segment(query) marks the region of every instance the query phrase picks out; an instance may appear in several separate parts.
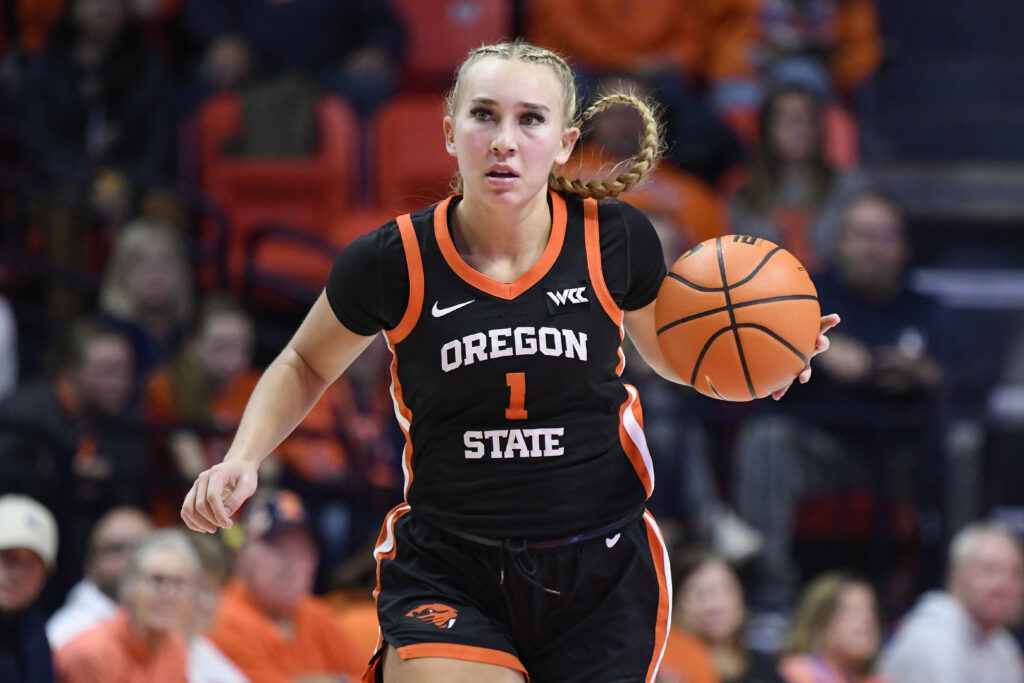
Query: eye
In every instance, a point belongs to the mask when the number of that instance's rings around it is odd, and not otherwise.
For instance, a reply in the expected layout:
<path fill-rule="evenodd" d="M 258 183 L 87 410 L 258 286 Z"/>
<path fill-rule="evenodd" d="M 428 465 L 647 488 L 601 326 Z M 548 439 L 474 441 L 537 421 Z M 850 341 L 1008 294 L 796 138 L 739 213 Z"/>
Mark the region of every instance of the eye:
<path fill-rule="evenodd" d="M 474 107 L 469 112 L 470 116 L 475 119 L 481 121 L 486 121 L 492 119 L 492 113 L 490 109 L 483 107 Z"/>
<path fill-rule="evenodd" d="M 522 115 L 520 119 L 521 123 L 528 125 L 538 125 L 544 123 L 545 120 L 542 114 L 533 111 L 529 111 Z"/>

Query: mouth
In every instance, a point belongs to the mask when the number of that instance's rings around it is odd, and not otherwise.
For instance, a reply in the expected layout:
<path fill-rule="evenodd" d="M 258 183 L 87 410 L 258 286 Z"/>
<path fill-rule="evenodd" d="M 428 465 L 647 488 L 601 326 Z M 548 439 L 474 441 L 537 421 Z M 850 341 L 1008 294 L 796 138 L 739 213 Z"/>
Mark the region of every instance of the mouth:
<path fill-rule="evenodd" d="M 493 167 L 493 168 L 486 173 L 486 177 L 497 179 L 508 179 L 517 178 L 519 175 L 509 168 L 500 166 Z"/>

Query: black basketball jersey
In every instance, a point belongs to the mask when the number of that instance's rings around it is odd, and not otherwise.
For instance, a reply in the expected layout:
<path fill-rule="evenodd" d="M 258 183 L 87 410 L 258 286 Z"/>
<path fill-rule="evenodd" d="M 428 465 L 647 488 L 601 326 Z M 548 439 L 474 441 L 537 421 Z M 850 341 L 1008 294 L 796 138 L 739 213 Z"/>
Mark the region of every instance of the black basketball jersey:
<path fill-rule="evenodd" d="M 552 228 L 546 249 L 536 266 L 512 283 L 499 283 L 470 268 L 455 250 L 449 226 L 450 198 L 435 206 L 397 219 L 408 281 L 406 303 L 399 321 L 382 319 L 392 353 L 392 398 L 407 440 L 403 461 L 406 499 L 417 514 L 433 522 L 490 538 L 520 537 L 539 538 L 570 535 L 639 513 L 655 482 L 644 435 L 637 391 L 622 382 L 623 292 L 614 297 L 604 279 L 602 249 L 627 260 L 629 245 L 624 217 L 602 229 L 597 216 L 622 216 L 611 201 L 584 200 L 551 192 Z M 664 268 L 660 249 L 650 250 L 643 293 L 631 292 L 633 308 L 653 301 Z M 343 323 L 349 324 L 338 282 L 328 284 L 328 296 Z M 653 231 L 646 219 L 638 229 Z"/>

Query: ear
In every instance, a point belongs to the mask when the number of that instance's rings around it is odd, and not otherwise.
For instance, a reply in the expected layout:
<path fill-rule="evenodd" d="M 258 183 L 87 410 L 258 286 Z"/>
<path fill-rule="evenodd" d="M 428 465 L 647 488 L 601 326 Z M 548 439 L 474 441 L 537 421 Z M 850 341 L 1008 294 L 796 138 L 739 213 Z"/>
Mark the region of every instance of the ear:
<path fill-rule="evenodd" d="M 443 120 L 443 127 L 445 138 L 445 146 L 448 153 L 455 158 L 456 155 L 456 151 L 454 139 L 455 128 L 453 120 L 451 116 L 445 116 Z"/>
<path fill-rule="evenodd" d="M 573 150 L 575 144 L 578 140 L 580 136 L 580 129 L 576 127 L 569 127 L 562 133 L 561 142 L 561 146 L 559 151 L 555 158 L 556 164 L 563 165 L 567 162 Z"/>

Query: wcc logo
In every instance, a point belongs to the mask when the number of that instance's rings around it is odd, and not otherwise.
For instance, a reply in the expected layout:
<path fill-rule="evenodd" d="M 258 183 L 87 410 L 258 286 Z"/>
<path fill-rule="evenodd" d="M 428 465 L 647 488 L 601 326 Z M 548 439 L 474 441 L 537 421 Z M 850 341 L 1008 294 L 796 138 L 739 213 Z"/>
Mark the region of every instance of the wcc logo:
<path fill-rule="evenodd" d="M 454 608 L 440 603 L 432 603 L 419 606 L 406 613 L 405 617 L 416 619 L 426 624 L 430 624 L 438 628 L 449 629 L 454 625 L 459 612 Z"/>
<path fill-rule="evenodd" d="M 545 292 L 546 301 L 548 312 L 553 315 L 557 314 L 583 310 L 588 310 L 590 306 L 590 299 L 586 281 L 573 282 L 555 286 L 555 287 Z"/>

